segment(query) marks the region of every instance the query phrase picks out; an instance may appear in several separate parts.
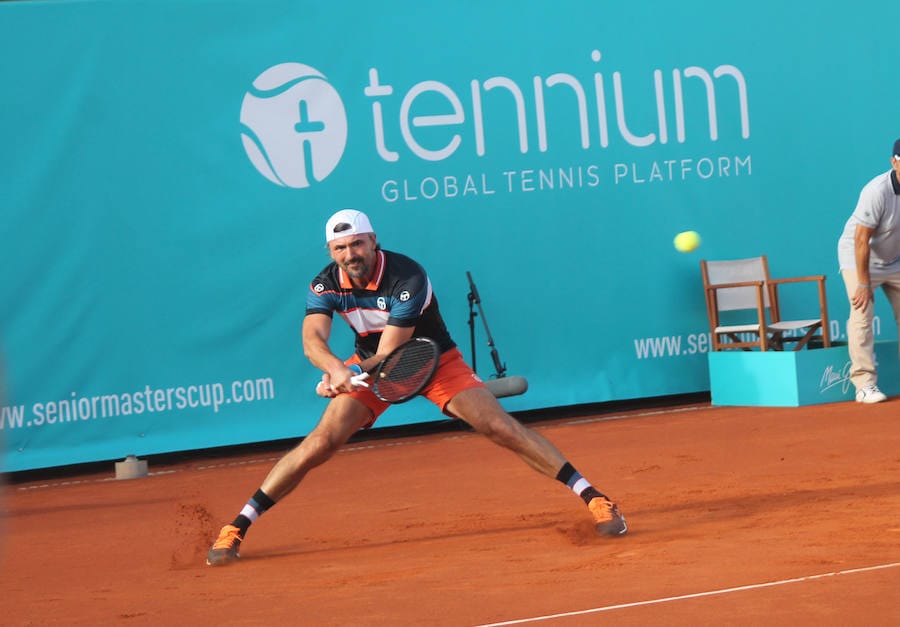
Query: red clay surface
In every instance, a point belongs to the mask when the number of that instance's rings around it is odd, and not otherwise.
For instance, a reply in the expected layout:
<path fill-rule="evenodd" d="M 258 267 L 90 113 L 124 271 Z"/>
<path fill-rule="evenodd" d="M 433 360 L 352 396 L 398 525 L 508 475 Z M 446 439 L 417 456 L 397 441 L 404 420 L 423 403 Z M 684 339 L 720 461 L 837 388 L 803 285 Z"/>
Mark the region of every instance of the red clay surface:
<path fill-rule="evenodd" d="M 2 505 L 5 531 L 0 574 L 3 625 L 200 625 L 475 625 L 520 620 L 542 625 L 898 625 L 900 615 L 900 399 L 872 407 L 848 403 L 800 408 L 718 408 L 696 405 L 532 423 L 562 449 L 581 472 L 618 501 L 631 526 L 628 536 L 614 539 L 594 537 L 586 508 L 576 496 L 474 433 L 458 431 L 350 444 L 254 525 L 245 541 L 240 562 L 222 569 L 204 566 L 205 552 L 221 525 L 231 520 L 259 484 L 280 450 L 150 468 L 150 478 L 113 481 L 114 472 L 8 485 Z"/>

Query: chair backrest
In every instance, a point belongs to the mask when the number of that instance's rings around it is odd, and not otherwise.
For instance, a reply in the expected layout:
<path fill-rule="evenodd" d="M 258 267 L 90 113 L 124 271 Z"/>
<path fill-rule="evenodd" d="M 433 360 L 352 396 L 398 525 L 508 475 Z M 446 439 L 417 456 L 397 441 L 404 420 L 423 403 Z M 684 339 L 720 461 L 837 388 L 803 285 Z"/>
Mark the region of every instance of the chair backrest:
<path fill-rule="evenodd" d="M 719 261 L 705 261 L 706 280 L 708 285 L 754 281 L 768 282 L 768 268 L 765 256 L 751 258 Z M 717 310 L 722 311 L 732 311 L 744 309 L 757 309 L 757 291 L 755 287 L 740 287 L 717 290 Z M 763 289 L 764 304 L 768 308 L 770 304 L 768 289 Z"/>

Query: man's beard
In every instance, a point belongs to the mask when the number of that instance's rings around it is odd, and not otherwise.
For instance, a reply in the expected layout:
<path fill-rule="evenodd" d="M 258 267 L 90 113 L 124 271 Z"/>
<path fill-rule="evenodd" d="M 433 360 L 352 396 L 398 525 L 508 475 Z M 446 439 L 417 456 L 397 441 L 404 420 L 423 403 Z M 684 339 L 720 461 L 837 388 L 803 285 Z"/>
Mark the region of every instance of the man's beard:
<path fill-rule="evenodd" d="M 352 278 L 363 278 L 367 276 L 369 272 L 369 267 L 366 263 L 364 257 L 362 257 L 352 259 L 345 264 L 344 267 L 345 272 Z M 351 269 L 351 264 L 356 264 L 356 269 Z"/>

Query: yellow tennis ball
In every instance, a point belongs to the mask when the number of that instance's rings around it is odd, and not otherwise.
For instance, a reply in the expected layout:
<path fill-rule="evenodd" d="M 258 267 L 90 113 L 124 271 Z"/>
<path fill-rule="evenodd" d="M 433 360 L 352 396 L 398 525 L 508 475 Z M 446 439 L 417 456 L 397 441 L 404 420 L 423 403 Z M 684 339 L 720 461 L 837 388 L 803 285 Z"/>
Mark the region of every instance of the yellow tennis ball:
<path fill-rule="evenodd" d="M 677 250 L 684 253 L 691 252 L 698 248 L 701 242 L 701 236 L 695 231 L 684 231 L 676 235 L 674 239 L 674 245 Z"/>

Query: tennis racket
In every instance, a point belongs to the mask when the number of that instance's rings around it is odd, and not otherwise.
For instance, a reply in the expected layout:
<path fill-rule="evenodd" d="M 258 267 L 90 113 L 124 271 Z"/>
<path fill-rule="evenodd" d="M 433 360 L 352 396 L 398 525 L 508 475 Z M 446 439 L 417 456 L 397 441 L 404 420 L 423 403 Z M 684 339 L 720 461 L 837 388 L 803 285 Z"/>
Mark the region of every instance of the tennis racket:
<path fill-rule="evenodd" d="M 351 383 L 356 386 L 369 387 L 376 396 L 383 401 L 394 404 L 406 402 L 416 396 L 431 382 L 439 364 L 440 351 L 437 344 L 429 338 L 417 337 L 409 340 L 397 347 L 373 368 L 351 378 Z"/>

